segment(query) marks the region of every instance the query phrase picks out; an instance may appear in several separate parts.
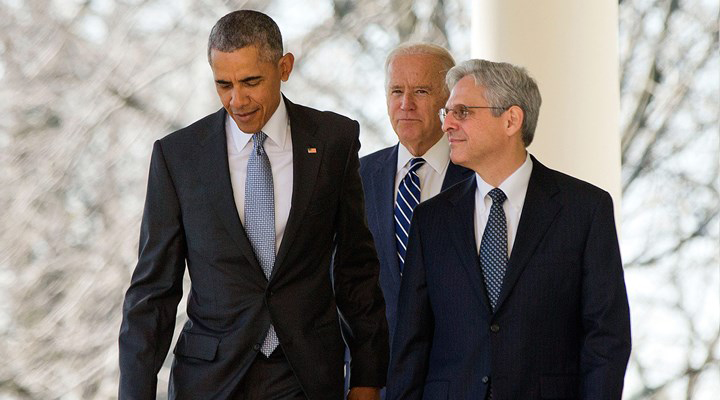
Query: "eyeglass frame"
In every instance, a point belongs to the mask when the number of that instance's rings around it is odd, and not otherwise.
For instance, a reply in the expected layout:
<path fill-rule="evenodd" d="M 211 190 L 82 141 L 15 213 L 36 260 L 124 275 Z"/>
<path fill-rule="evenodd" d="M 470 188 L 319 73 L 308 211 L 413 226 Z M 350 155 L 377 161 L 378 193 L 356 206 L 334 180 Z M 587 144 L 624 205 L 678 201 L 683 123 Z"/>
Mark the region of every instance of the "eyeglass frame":
<path fill-rule="evenodd" d="M 455 119 L 459 121 L 463 121 L 469 116 L 468 109 L 498 109 L 506 111 L 512 106 L 503 107 L 483 106 L 473 106 L 459 105 L 451 109 L 443 107 L 438 111 L 438 115 L 440 119 L 441 123 L 444 123 L 446 116 L 451 112 L 455 115 Z M 465 116 L 459 117 L 455 110 L 459 108 Z"/>

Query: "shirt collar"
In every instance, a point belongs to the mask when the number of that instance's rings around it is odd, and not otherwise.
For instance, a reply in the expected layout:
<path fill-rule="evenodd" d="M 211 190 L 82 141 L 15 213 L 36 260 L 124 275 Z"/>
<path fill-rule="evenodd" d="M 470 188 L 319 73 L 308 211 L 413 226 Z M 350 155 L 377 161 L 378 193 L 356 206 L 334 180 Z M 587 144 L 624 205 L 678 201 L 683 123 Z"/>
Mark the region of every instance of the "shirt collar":
<path fill-rule="evenodd" d="M 444 134 L 426 153 L 421 156 L 426 162 L 429 165 L 434 169 L 437 174 L 443 174 L 447 168 L 449 161 L 449 151 L 450 153 L 449 142 L 447 138 Z M 400 171 L 409 164 L 410 159 L 415 158 L 402 144 L 398 144 L 398 152 L 397 167 L 396 171 Z"/>
<path fill-rule="evenodd" d="M 504 192 L 511 207 L 518 208 L 522 208 L 527 190 L 533 166 L 529 153 L 526 153 L 526 160 L 522 165 L 498 186 Z M 476 173 L 475 175 L 480 198 L 484 199 L 488 192 L 494 188 L 494 187 L 487 183 Z M 484 207 L 484 202 L 476 206 Z"/>
<path fill-rule="evenodd" d="M 261 129 L 276 146 L 284 150 L 287 142 L 289 118 L 284 100 L 281 98 L 278 107 L 271 117 Z M 251 139 L 254 132 L 242 132 L 229 114 L 226 117 L 226 129 L 229 129 L 232 134 L 237 152 L 241 151 Z"/>

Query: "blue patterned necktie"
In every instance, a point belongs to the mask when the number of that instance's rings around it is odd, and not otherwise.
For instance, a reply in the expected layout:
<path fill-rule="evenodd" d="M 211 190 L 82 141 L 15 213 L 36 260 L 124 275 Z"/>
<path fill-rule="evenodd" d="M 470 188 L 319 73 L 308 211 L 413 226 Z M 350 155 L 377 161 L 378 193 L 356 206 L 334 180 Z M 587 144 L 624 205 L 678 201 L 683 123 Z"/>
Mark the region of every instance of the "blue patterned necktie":
<path fill-rule="evenodd" d="M 410 161 L 410 166 L 409 170 L 399 185 L 394 209 L 395 229 L 397 251 L 400 273 L 402 274 L 405 260 L 408 238 L 413 211 L 420 201 L 421 192 L 419 176 L 417 175 L 417 171 L 426 161 L 422 158 L 412 158 Z"/>
<path fill-rule="evenodd" d="M 504 192 L 498 188 L 494 188 L 488 194 L 492 199 L 492 203 L 487 223 L 482 238 L 479 257 L 485 283 L 492 308 L 494 313 L 502 286 L 506 270 L 508 256 L 507 247 L 507 228 L 506 217 L 503 208 L 503 203 L 507 198 Z"/>
<path fill-rule="evenodd" d="M 275 262 L 275 213 L 273 179 L 271 167 L 268 157 L 263 147 L 263 143 L 268 136 L 262 132 L 253 134 L 253 150 L 248 161 L 246 178 L 244 210 L 246 231 L 256 256 L 268 281 Z M 268 357 L 275 349 L 279 343 L 273 324 L 271 325 L 261 347 L 261 352 Z"/>

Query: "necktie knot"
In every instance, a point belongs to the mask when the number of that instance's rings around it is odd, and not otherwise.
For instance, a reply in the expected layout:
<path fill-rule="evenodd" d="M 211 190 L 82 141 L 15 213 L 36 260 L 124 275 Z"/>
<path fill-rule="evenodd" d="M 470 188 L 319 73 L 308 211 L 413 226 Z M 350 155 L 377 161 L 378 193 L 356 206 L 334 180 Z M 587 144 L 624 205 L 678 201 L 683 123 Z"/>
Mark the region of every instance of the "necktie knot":
<path fill-rule="evenodd" d="M 261 131 L 260 132 L 254 133 L 252 137 L 254 149 L 255 150 L 257 154 L 262 154 L 264 151 L 264 142 L 267 138 L 267 135 Z"/>
<path fill-rule="evenodd" d="M 415 157 L 417 158 L 412 158 L 410 161 L 410 168 L 408 172 L 417 172 L 417 171 L 421 166 L 425 164 L 426 161 L 423 158 L 419 157 Z"/>
<path fill-rule="evenodd" d="M 491 198 L 495 204 L 501 205 L 507 198 L 505 194 L 502 190 L 498 188 L 493 188 L 488 194 Z"/>

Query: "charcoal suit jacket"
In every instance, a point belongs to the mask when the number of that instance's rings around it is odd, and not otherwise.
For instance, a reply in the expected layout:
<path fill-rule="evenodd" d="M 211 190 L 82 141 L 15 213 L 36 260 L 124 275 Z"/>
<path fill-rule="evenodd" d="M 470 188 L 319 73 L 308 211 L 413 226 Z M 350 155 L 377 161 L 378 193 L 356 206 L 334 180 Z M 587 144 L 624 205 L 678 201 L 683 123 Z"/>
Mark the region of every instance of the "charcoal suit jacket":
<path fill-rule="evenodd" d="M 275 327 L 282 349 L 308 399 L 340 399 L 343 394 L 343 361 L 344 347 L 339 321 L 341 317 L 350 327 L 346 340 L 353 357 L 353 385 L 384 387 L 387 372 L 388 340 L 384 301 L 378 282 L 378 262 L 371 235 L 365 221 L 362 187 L 358 171 L 359 125 L 354 121 L 330 112 L 322 112 L 292 103 L 284 98 L 290 122 L 293 151 L 293 189 L 290 214 L 270 279 L 266 279 L 239 218 L 229 176 L 224 108 L 154 143 L 141 233 L 138 262 L 125 298 L 120 336 L 120 399 L 155 399 L 158 372 L 169 349 L 175 325 L 176 308 L 182 296 L 183 277 L 186 266 L 192 283 L 187 303 L 187 319 L 175 347 L 169 387 L 170 399 L 232 399 L 244 374 L 257 355 L 271 322 Z"/>
<path fill-rule="evenodd" d="M 518 228 L 495 312 L 490 307 L 476 248 L 474 222 L 476 181 L 474 176 L 418 206 L 414 213 L 399 300 L 397 326 L 393 343 L 388 383 L 388 399 L 485 399 L 490 383 L 494 400 L 521 399 L 620 399 L 631 346 L 629 312 L 610 194 L 589 184 L 545 167 L 533 157 L 533 168 Z"/>

